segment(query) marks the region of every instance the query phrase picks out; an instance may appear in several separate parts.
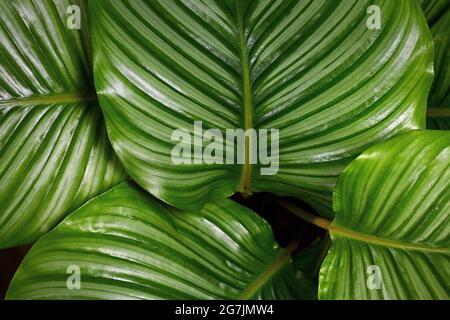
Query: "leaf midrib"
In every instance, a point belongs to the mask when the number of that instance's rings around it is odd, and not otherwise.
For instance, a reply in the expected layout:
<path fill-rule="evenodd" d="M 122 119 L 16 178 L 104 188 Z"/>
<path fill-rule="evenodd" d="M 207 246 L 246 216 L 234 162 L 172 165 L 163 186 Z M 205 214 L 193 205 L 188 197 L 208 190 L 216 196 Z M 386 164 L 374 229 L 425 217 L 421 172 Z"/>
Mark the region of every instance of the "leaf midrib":
<path fill-rule="evenodd" d="M 0 107 L 16 106 L 39 105 L 63 104 L 68 103 L 79 103 L 92 102 L 97 101 L 97 96 L 92 93 L 69 93 L 67 94 L 60 94 L 48 95 L 32 96 L 20 98 L 15 98 L 0 100 Z"/>
<path fill-rule="evenodd" d="M 239 295 L 238 300 L 248 300 L 254 298 L 255 294 L 275 275 L 290 261 L 292 252 L 296 250 L 298 246 L 298 241 L 294 241 L 285 249 L 283 253 L 276 258 L 253 282 Z"/>
<path fill-rule="evenodd" d="M 242 69 L 243 100 L 244 116 L 244 131 L 253 128 L 253 105 L 251 88 L 250 73 L 247 44 L 245 38 L 243 16 L 241 12 L 239 2 L 237 2 L 236 5 L 237 21 L 239 37 L 240 57 Z M 249 137 L 245 136 L 245 160 L 243 165 L 239 191 L 245 197 L 251 194 L 250 188 L 251 168 L 251 164 L 249 163 L 250 145 Z"/>
<path fill-rule="evenodd" d="M 311 223 L 322 229 L 329 231 L 330 234 L 336 234 L 346 238 L 353 239 L 365 243 L 394 248 L 414 250 L 427 252 L 450 253 L 450 250 L 445 248 L 438 248 L 423 244 L 418 244 L 395 240 L 383 238 L 359 232 L 340 226 L 336 226 L 336 220 L 331 221 L 327 219 L 312 214 L 286 201 L 278 201 L 282 206 L 302 219 Z"/>
<path fill-rule="evenodd" d="M 362 233 L 349 229 L 343 227 L 337 226 L 333 222 L 329 228 L 330 233 L 336 234 L 346 238 L 355 240 L 369 244 L 379 245 L 385 247 L 401 249 L 421 251 L 425 252 L 442 253 L 450 253 L 450 250 L 445 248 L 432 247 L 428 245 L 424 244 L 420 244 L 412 243 L 401 241 L 388 239 Z"/>

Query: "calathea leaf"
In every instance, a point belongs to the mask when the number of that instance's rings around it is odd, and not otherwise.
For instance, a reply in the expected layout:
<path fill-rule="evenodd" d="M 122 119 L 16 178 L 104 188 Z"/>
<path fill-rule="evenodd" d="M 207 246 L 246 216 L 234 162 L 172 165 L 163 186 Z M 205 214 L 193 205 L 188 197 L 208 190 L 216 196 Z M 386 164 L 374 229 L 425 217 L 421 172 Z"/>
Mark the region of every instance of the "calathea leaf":
<path fill-rule="evenodd" d="M 69 212 L 91 198 L 123 180 L 125 175 L 108 142 L 102 118 L 93 89 L 90 70 L 90 52 L 87 19 L 87 1 L 58 0 L 52 1 L 8 1 L 2 1 L 0 15 L 0 248 L 8 247 L 31 242 L 53 227 Z M 78 26 L 76 18 L 78 12 L 81 20 Z"/>
<path fill-rule="evenodd" d="M 324 299 L 450 299 L 450 289 L 448 281 L 450 274 L 450 131 L 424 131 L 418 130 L 397 137 L 368 149 L 346 168 L 339 179 L 334 196 L 335 219 L 329 228 L 332 241 L 332 246 L 321 268 L 319 282 L 319 298 Z"/>
<path fill-rule="evenodd" d="M 426 17 L 429 24 L 429 25 L 433 25 L 443 14 L 446 10 L 447 11 L 450 4 L 450 0 L 418 0 L 420 4 L 421 5 Z"/>
<path fill-rule="evenodd" d="M 297 269 L 301 271 L 312 280 L 317 282 L 320 268 L 323 261 L 330 247 L 331 243 L 329 236 L 325 236 L 325 238 L 317 241 L 310 246 L 299 251 L 293 257 L 293 262 Z"/>
<path fill-rule="evenodd" d="M 180 208 L 197 209 L 210 200 L 224 198 L 238 191 L 246 194 L 262 191 L 301 197 L 325 215 L 330 215 L 331 195 L 338 175 L 351 160 L 370 145 L 404 131 L 424 127 L 426 100 L 432 77 L 432 43 L 431 36 L 418 3 L 414 1 L 309 0 L 263 1 L 117 1 L 97 0 L 90 3 L 93 25 L 95 82 L 110 137 L 114 148 L 130 175 L 145 189 L 166 202 Z M 271 138 L 268 149 L 257 145 L 256 139 L 246 139 L 242 153 L 234 144 L 226 145 L 226 129 L 269 130 Z M 182 142 L 189 146 L 188 161 L 177 165 L 173 160 L 174 147 Z M 195 121 L 201 122 L 203 130 L 211 129 L 206 136 L 194 135 Z M 207 148 L 217 136 L 224 150 L 214 152 Z M 273 141 L 279 141 L 279 158 L 274 152 Z M 270 174 L 263 174 L 261 169 L 274 168 Z M 225 162 L 225 154 L 230 157 L 232 165 Z M 268 160 L 259 155 L 267 150 Z M 180 128 L 183 136 L 173 135 Z M 235 157 L 245 158 L 241 165 Z"/>
<path fill-rule="evenodd" d="M 450 130 L 450 30 L 450 0 L 441 0 L 439 1 L 429 1 L 423 3 L 424 10 L 428 20 L 433 36 L 435 47 L 435 57 L 434 61 L 435 75 L 434 82 L 429 97 L 428 103 L 429 107 L 428 111 L 427 124 L 428 128 Z"/>
<path fill-rule="evenodd" d="M 263 298 L 278 299 L 313 298 L 314 286 L 308 278 L 294 268 L 290 256 L 293 246 L 285 250 L 278 248 L 268 224 L 252 211 L 230 200 L 225 200 L 215 203 L 208 203 L 200 212 L 182 212 L 167 206 L 127 182 L 119 185 L 91 201 L 73 213 L 54 229 L 44 236 L 34 245 L 17 272 L 8 291 L 7 299 L 53 299 L 82 298 L 123 299 L 232 299 L 236 298 L 249 299 Z"/>

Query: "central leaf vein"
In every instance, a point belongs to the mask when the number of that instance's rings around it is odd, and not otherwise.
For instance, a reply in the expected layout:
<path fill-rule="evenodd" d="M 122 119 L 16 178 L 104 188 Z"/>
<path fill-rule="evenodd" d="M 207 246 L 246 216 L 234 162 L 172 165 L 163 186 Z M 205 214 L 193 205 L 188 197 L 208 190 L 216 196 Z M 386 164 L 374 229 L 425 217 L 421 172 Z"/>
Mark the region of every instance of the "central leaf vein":
<path fill-rule="evenodd" d="M 408 250 L 415 250 L 425 252 L 444 253 L 448 254 L 450 252 L 447 248 L 432 247 L 426 244 L 412 243 L 389 239 L 361 233 L 345 228 L 336 226 L 332 223 L 329 229 L 330 233 L 336 234 L 346 238 L 356 240 L 364 243 L 382 246 L 392 248 Z"/>
<path fill-rule="evenodd" d="M 269 280 L 284 268 L 291 260 L 291 256 L 294 251 L 298 248 L 299 242 L 297 241 L 292 241 L 288 246 L 281 255 L 276 258 L 268 267 L 264 272 L 263 272 L 243 291 L 239 297 L 239 299 L 244 300 L 255 298 L 255 296 L 264 285 L 269 282 Z"/>
<path fill-rule="evenodd" d="M 0 100 L 0 107 L 18 106 L 39 105 L 45 105 L 73 103 L 79 103 L 92 102 L 97 101 L 97 97 L 95 94 L 87 93 L 70 93 L 66 94 L 62 94 L 46 95 L 15 98 Z"/>
<path fill-rule="evenodd" d="M 253 128 L 253 107 L 250 76 L 250 69 L 247 44 L 245 36 L 245 30 L 242 12 L 238 1 L 237 6 L 237 21 L 239 37 L 240 56 L 242 71 L 243 104 L 244 114 L 244 131 Z M 252 145 L 249 135 L 245 135 L 245 160 L 243 166 L 239 192 L 245 197 L 251 194 L 250 186 L 251 174 L 251 170 L 250 157 L 251 151 L 250 149 Z"/>

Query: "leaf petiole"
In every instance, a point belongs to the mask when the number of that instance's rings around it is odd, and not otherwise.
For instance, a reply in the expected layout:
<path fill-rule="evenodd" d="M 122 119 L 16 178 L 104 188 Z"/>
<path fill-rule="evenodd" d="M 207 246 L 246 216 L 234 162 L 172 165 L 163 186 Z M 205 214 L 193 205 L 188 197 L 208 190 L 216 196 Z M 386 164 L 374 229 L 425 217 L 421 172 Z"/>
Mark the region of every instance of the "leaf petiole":
<path fill-rule="evenodd" d="M 296 215 L 304 220 L 321 228 L 325 230 L 329 230 L 331 222 L 331 221 L 321 217 L 315 215 L 310 213 L 295 205 L 285 200 L 279 200 L 278 203 L 287 210 Z"/>

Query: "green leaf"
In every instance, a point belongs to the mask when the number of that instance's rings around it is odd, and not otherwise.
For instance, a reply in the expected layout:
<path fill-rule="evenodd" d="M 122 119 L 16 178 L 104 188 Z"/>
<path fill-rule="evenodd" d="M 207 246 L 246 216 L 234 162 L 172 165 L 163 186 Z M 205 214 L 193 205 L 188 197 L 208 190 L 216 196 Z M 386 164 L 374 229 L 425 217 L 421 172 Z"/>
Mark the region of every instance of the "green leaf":
<path fill-rule="evenodd" d="M 434 61 L 435 77 L 428 101 L 427 128 L 446 130 L 450 130 L 450 30 L 450 0 L 443 1 L 427 2 L 428 7 L 424 8 L 426 14 L 432 31 L 435 47 L 435 56 Z"/>
<path fill-rule="evenodd" d="M 324 299 L 449 299 L 450 257 L 450 132 L 417 130 L 397 137 L 368 149 L 347 167 L 339 179 L 334 196 L 335 219 L 331 225 L 330 230 L 332 246 L 320 270 L 319 298 Z M 377 284 L 376 277 L 382 280 Z"/>
<path fill-rule="evenodd" d="M 322 263 L 331 244 L 330 238 L 327 235 L 324 239 L 320 240 L 305 248 L 292 255 L 293 264 L 300 274 L 305 275 L 314 285 L 313 289 L 314 294 L 314 298 L 317 298 L 318 292 L 318 281 L 319 271 Z"/>
<path fill-rule="evenodd" d="M 421 5 L 426 17 L 429 24 L 429 25 L 433 25 L 442 15 L 448 8 L 450 5 L 450 0 L 418 0 Z"/>
<path fill-rule="evenodd" d="M 95 80 L 97 91 L 113 147 L 130 175 L 145 189 L 164 201 L 177 207 L 187 209 L 200 209 L 206 202 L 227 197 L 238 191 L 247 194 L 263 191 L 299 197 L 327 216 L 331 214 L 331 196 L 337 177 L 350 161 L 369 146 L 398 133 L 425 126 L 425 111 L 427 94 L 432 80 L 432 39 L 419 4 L 410 0 L 387 1 L 357 0 L 335 1 L 324 0 L 248 1 L 117 1 L 97 0 L 91 2 Z M 204 129 L 218 128 L 223 135 L 226 129 L 280 129 L 279 172 L 274 175 L 261 175 L 262 164 L 251 164 L 247 156 L 244 164 L 191 164 L 175 165 L 171 160 L 171 151 L 178 142 L 170 140 L 174 129 L 183 128 L 192 134 L 194 121 L 202 121 Z M 368 6 L 378 4 L 381 10 L 381 30 L 367 28 Z M 244 149 L 247 155 L 254 151 L 248 140 Z"/>
<path fill-rule="evenodd" d="M 318 276 L 321 265 L 330 247 L 331 243 L 330 237 L 326 236 L 325 238 L 304 249 L 301 250 L 293 256 L 293 261 L 297 269 L 300 270 L 311 279 L 316 282 L 318 282 Z"/>
<path fill-rule="evenodd" d="M 294 268 L 290 256 L 291 249 L 283 250 L 275 242 L 269 225 L 252 211 L 230 200 L 224 200 L 219 203 L 209 203 L 200 212 L 182 212 L 167 206 L 127 183 L 122 183 L 77 210 L 35 244 L 17 272 L 8 291 L 7 299 L 68 299 L 72 298 L 129 299 L 215 299 L 256 298 L 285 299 L 312 298 L 313 286 L 310 280 Z M 80 268 L 80 289 L 68 289 L 67 282 L 70 275 L 66 271 L 72 265 Z"/>
<path fill-rule="evenodd" d="M 89 199 L 123 180 L 126 176 L 108 142 L 100 110 L 95 102 L 90 70 L 90 50 L 87 20 L 87 1 L 42 1 L 2 1 L 0 13 L 0 227 L 0 249 L 34 241 L 61 221 L 63 217 Z M 67 17 L 66 11 L 69 5 L 78 5 L 81 10 L 81 29 L 69 30 L 66 23 Z"/>

